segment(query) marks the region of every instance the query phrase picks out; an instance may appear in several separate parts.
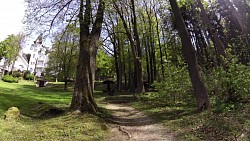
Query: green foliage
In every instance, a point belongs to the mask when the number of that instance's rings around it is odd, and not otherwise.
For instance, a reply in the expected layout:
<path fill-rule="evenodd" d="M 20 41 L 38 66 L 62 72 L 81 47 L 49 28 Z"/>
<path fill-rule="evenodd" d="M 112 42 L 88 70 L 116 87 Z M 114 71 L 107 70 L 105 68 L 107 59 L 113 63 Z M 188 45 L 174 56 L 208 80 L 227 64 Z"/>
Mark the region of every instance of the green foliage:
<path fill-rule="evenodd" d="M 26 80 L 33 80 L 34 78 L 34 74 L 31 74 L 30 71 L 26 71 L 24 74 L 23 78 Z"/>
<path fill-rule="evenodd" d="M 175 101 L 182 102 L 193 102 L 192 92 L 192 87 L 188 72 L 186 67 L 178 67 L 169 65 L 167 74 L 168 73 L 165 77 L 164 81 L 157 83 L 154 84 L 159 91 L 159 96 L 164 98 L 169 102 L 177 102 Z"/>
<path fill-rule="evenodd" d="M 236 102 L 245 101 L 250 98 L 250 86 L 249 88 L 250 80 L 250 67 L 239 63 L 238 64 L 236 59 L 233 59 L 231 63 L 227 64 L 227 68 L 225 69 L 221 68 L 217 68 L 211 72 L 212 73 L 206 75 L 206 79 L 208 87 L 209 93 L 213 96 L 215 100 L 217 100 L 221 102 L 231 102 L 235 103 Z"/>
<path fill-rule="evenodd" d="M 18 78 L 16 78 L 11 75 L 6 75 L 1 79 L 5 82 L 14 83 L 18 83 Z"/>
<path fill-rule="evenodd" d="M 17 77 L 17 78 L 21 77 L 21 73 L 17 71 L 13 71 L 12 74 L 13 77 Z"/>
<path fill-rule="evenodd" d="M 22 34 L 14 35 L 13 33 L 12 35 L 8 35 L 8 37 L 2 41 L 0 43 L 0 58 L 5 57 L 5 59 L 7 59 L 9 64 L 16 60 L 16 58 L 23 44 L 24 40 L 24 35 Z"/>
<path fill-rule="evenodd" d="M 49 60 L 48 65 L 46 69 L 46 77 L 49 79 L 54 79 L 55 81 L 56 77 L 59 81 L 63 81 L 66 79 L 73 79 L 75 78 L 76 68 L 78 62 L 79 44 L 79 38 L 78 36 L 79 28 L 75 27 L 75 25 L 70 25 L 68 26 L 67 31 L 61 30 L 63 31 L 58 32 L 54 38 L 54 43 L 53 43 L 51 51 L 49 53 Z"/>
<path fill-rule="evenodd" d="M 114 65 L 112 56 L 110 56 L 106 53 L 105 53 L 103 49 L 99 49 L 98 52 L 96 61 L 96 65 L 98 69 L 99 72 L 98 72 L 101 78 L 110 76 L 114 75 Z"/>

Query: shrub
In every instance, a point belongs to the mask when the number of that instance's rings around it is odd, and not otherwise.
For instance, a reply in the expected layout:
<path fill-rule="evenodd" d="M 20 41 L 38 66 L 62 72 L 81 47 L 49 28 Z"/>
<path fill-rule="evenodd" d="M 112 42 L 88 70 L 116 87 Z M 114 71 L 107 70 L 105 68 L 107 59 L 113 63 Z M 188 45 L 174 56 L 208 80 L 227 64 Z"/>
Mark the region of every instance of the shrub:
<path fill-rule="evenodd" d="M 16 83 L 18 83 L 18 78 L 16 78 L 11 75 L 6 75 L 1 79 L 5 82 Z"/>
<path fill-rule="evenodd" d="M 250 98 L 249 94 L 250 92 L 250 86 L 249 88 L 250 80 L 250 67 L 239 63 L 238 64 L 236 59 L 235 59 L 229 64 L 227 64 L 228 68 L 224 69 L 222 68 L 218 68 L 214 70 L 208 75 L 206 75 L 206 78 L 209 92 L 214 98 L 217 102 L 234 102 L 232 103 L 238 102 L 243 100 L 244 101 Z"/>
<path fill-rule="evenodd" d="M 12 74 L 13 77 L 17 77 L 17 78 L 21 77 L 21 73 L 17 71 L 13 71 Z"/>
<path fill-rule="evenodd" d="M 24 74 L 24 76 L 23 76 L 25 80 L 33 80 L 34 78 L 34 74 L 32 74 L 28 71 L 27 70 Z"/>
<path fill-rule="evenodd" d="M 192 93 L 193 93 L 193 89 L 191 83 L 188 72 L 186 67 L 182 67 L 170 66 L 168 67 L 169 71 L 167 75 L 165 75 L 164 81 L 158 83 L 154 83 L 154 86 L 158 89 L 160 90 L 157 96 L 162 98 L 166 100 L 165 101 L 169 103 L 178 102 L 182 103 L 191 104 L 191 105 L 195 103 L 194 100 Z"/>

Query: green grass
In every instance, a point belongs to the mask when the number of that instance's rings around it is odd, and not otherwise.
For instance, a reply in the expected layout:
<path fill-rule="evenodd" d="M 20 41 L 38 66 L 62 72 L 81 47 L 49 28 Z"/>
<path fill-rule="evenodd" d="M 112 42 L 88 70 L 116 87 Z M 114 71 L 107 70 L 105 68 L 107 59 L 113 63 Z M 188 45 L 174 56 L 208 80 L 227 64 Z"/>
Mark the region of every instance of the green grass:
<path fill-rule="evenodd" d="M 88 114 L 72 114 L 67 112 L 71 99 L 72 91 L 63 91 L 63 83 L 54 83 L 47 86 L 39 88 L 35 86 L 34 82 L 30 81 L 21 81 L 18 83 L 8 83 L 0 81 L 0 118 L 0 135 L 1 133 L 0 140 L 9 141 L 16 141 L 14 140 L 23 141 L 45 140 L 48 141 L 61 141 L 65 140 L 70 141 L 94 141 L 103 140 L 108 132 L 106 124 L 102 120 L 96 116 Z M 18 107 L 22 115 L 20 119 L 16 121 L 12 120 L 8 121 L 3 119 L 5 111 L 9 108 L 13 107 Z"/>
<path fill-rule="evenodd" d="M 240 103 L 236 105 L 232 106 L 232 104 L 219 105 L 215 105 L 209 110 L 205 111 L 201 113 L 196 112 L 195 105 L 190 103 L 178 102 L 179 101 L 174 102 L 166 98 L 162 97 L 156 97 L 157 93 L 149 93 L 149 94 L 137 96 L 141 99 L 139 101 L 131 103 L 132 106 L 147 113 L 159 122 L 164 124 L 164 126 L 174 132 L 178 140 L 189 141 L 196 141 L 209 140 L 213 141 L 222 140 L 229 141 L 233 140 L 248 141 L 250 140 L 250 103 Z"/>

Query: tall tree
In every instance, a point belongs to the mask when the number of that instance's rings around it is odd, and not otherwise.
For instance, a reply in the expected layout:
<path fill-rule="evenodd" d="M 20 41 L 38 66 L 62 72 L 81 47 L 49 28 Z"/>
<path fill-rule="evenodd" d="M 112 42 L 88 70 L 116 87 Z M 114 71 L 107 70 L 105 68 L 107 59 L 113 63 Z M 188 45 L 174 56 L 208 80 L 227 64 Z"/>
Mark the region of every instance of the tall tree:
<path fill-rule="evenodd" d="M 138 93 L 142 93 L 145 91 L 143 81 L 142 62 L 142 55 L 141 51 L 139 35 L 137 27 L 137 17 L 135 11 L 135 7 L 134 2 L 135 1 L 131 0 L 131 9 L 132 11 L 130 16 L 132 17 L 133 30 L 131 31 L 128 24 L 125 19 L 122 6 L 120 8 L 118 5 L 116 1 L 113 1 L 114 6 L 121 19 L 122 22 L 127 35 L 130 42 L 134 63 L 134 70 L 135 80 L 134 78 L 136 90 Z"/>
<path fill-rule="evenodd" d="M 73 25 L 69 25 L 72 27 L 70 27 L 65 31 L 60 32 L 55 35 L 54 44 L 53 42 L 52 48 L 49 54 L 49 57 L 48 68 L 46 69 L 49 74 L 56 75 L 57 77 L 58 73 L 62 78 L 64 82 L 64 90 L 67 90 L 67 88 L 68 81 L 71 77 L 71 79 L 75 78 L 76 66 L 77 62 L 77 58 L 79 50 L 79 45 L 78 41 L 79 41 L 77 30 L 79 30 Z M 58 72 L 60 69 L 60 73 Z"/>
<path fill-rule="evenodd" d="M 73 95 L 70 107 L 71 110 L 79 110 L 83 112 L 86 111 L 94 113 L 98 111 L 98 109 L 95 101 L 93 97 L 96 62 L 96 56 L 99 43 L 99 39 L 102 27 L 103 17 L 104 13 L 105 5 L 104 1 L 100 0 L 99 3 L 98 7 L 95 21 L 92 28 L 91 32 L 90 33 L 91 15 L 91 2 L 90 0 L 86 0 L 86 4 L 85 5 L 86 8 L 84 14 L 83 13 L 84 8 L 84 4 L 83 0 L 81 0 L 80 3 L 79 17 L 80 29 L 80 51 L 76 75 L 75 86 Z"/>
<path fill-rule="evenodd" d="M 188 32 L 186 27 L 176 0 L 169 0 L 174 14 L 175 19 L 175 23 L 177 26 L 179 35 L 181 38 L 182 45 L 182 49 L 184 54 L 185 60 L 187 61 L 189 74 L 191 79 L 192 85 L 194 89 L 194 93 L 197 103 L 197 109 L 200 111 L 207 109 L 210 107 L 210 104 L 208 95 L 207 90 L 203 81 L 202 80 L 196 57 L 194 49 Z"/>
<path fill-rule="evenodd" d="M 223 61 L 223 57 L 226 58 L 225 47 L 223 43 L 219 37 L 218 31 L 215 29 L 213 27 L 205 10 L 203 5 L 200 0 L 197 0 L 198 6 L 201 10 L 201 17 L 203 18 L 203 22 L 206 26 L 208 31 L 211 36 L 211 38 L 214 44 L 214 46 L 217 52 L 218 58 L 220 60 L 218 60 L 221 65 L 224 65 Z"/>
<path fill-rule="evenodd" d="M 0 57 L 4 57 L 6 62 L 7 62 L 8 66 L 8 69 L 10 69 L 10 67 L 11 67 L 11 71 L 15 70 L 14 69 L 14 67 L 17 57 L 18 56 L 24 42 L 25 37 L 24 34 L 20 33 L 16 35 L 13 35 L 15 34 L 10 35 L 3 41 L 2 41 L 0 45 L 1 49 L 1 51 L 0 49 L 2 55 Z M 11 66 L 9 65 L 13 65 Z"/>
<path fill-rule="evenodd" d="M 99 0 L 99 3 L 96 9 L 92 7 L 94 1 L 88 0 L 84 1 L 84 0 L 77 1 L 71 0 L 64 0 L 56 1 L 58 0 L 47 1 L 25 0 L 28 4 L 27 6 L 25 22 L 28 24 L 27 29 L 30 31 L 34 31 L 34 30 L 43 32 L 50 33 L 54 27 L 61 28 L 67 28 L 66 25 L 78 20 L 80 28 L 80 34 L 79 45 L 80 49 L 76 74 L 76 78 L 75 83 L 74 90 L 70 107 L 70 110 L 79 110 L 82 112 L 89 112 L 94 113 L 98 111 L 96 103 L 93 97 L 94 82 L 96 61 L 96 56 L 99 43 L 99 39 L 102 27 L 105 4 L 103 0 Z"/>

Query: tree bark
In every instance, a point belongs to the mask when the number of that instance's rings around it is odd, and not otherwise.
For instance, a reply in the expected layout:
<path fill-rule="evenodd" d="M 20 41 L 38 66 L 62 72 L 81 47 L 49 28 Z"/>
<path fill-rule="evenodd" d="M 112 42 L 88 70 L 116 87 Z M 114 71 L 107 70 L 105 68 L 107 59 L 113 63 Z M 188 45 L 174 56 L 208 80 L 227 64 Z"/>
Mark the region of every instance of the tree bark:
<path fill-rule="evenodd" d="M 188 69 L 192 84 L 192 85 L 194 89 L 194 93 L 197 103 L 197 107 L 198 111 L 202 111 L 209 108 L 210 106 L 209 98 L 208 95 L 207 90 L 203 81 L 202 80 L 200 72 L 195 54 L 195 52 L 190 39 L 189 34 L 186 27 L 176 0 L 169 0 L 174 14 L 176 24 L 179 32 L 179 36 L 181 37 L 182 47 L 183 53 L 188 65 Z"/>
<path fill-rule="evenodd" d="M 76 76 L 74 91 L 71 104 L 70 106 L 70 110 L 78 110 L 82 112 L 96 113 L 99 110 L 95 101 L 93 97 L 94 87 L 95 72 L 96 64 L 96 57 L 98 46 L 100 34 L 102 26 L 104 10 L 104 2 L 101 0 L 99 2 L 96 18 L 96 19 L 93 25 L 91 33 L 90 32 L 90 27 L 89 29 L 91 14 L 91 2 L 90 0 L 86 0 L 86 7 L 85 12 L 83 18 L 83 8 L 84 10 L 83 0 L 81 0 L 80 7 L 79 15 L 80 31 L 80 52 L 78 61 L 78 65 L 77 69 Z"/>
<path fill-rule="evenodd" d="M 131 0 L 132 7 L 133 19 L 133 27 L 136 44 L 137 52 L 138 57 L 137 55 L 136 60 L 136 65 L 138 66 L 135 66 L 137 70 L 136 74 L 137 76 L 136 75 L 137 81 L 137 85 L 136 89 L 138 93 L 144 93 L 145 91 L 143 82 L 143 78 L 142 63 L 142 56 L 140 42 L 139 35 L 137 27 L 137 17 L 135 11 L 135 9 L 134 0 Z"/>

